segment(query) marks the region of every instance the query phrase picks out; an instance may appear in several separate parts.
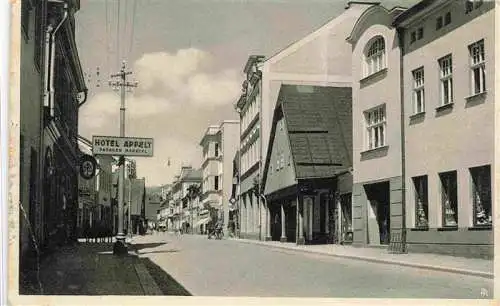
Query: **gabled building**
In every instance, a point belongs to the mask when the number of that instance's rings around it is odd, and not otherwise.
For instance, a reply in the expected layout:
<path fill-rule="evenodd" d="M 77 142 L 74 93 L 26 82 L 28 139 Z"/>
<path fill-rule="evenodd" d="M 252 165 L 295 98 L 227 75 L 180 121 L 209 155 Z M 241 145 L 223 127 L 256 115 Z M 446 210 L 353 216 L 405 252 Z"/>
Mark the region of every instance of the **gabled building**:
<path fill-rule="evenodd" d="M 337 214 L 341 219 L 350 220 L 349 212 L 352 180 L 350 172 L 352 165 L 352 140 L 351 87 L 330 87 L 299 85 L 282 85 L 278 98 L 278 102 L 274 111 L 270 138 L 265 163 L 263 185 L 269 211 L 265 220 L 267 231 L 266 236 L 282 242 L 311 243 L 323 243 L 340 241 L 341 234 L 340 230 L 347 225 L 334 219 Z"/>

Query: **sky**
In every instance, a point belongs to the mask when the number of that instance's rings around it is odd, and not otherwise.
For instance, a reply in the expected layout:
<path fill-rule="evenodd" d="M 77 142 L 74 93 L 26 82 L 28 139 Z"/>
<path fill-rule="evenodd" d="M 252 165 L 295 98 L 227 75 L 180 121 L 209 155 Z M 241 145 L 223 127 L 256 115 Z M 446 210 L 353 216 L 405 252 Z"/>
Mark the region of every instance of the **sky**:
<path fill-rule="evenodd" d="M 126 60 L 127 70 L 132 71 L 129 80 L 138 82 L 138 86 L 126 95 L 126 137 L 154 137 L 154 157 L 136 157 L 138 177 L 145 177 L 147 187 L 171 183 L 174 176 L 179 174 L 181 165 L 200 166 L 202 154 L 199 143 L 207 127 L 219 124 L 222 120 L 238 118 L 233 105 L 239 97 L 244 76 L 242 71 L 249 55 L 256 54 L 270 57 L 342 13 L 347 1 L 334 0 L 135 0 L 82 0 L 80 11 L 75 15 L 77 45 L 82 66 L 86 75 L 89 94 L 87 102 L 81 107 L 79 117 L 79 134 L 89 139 L 94 135 L 119 136 L 120 94 L 108 85 L 110 75 L 119 71 L 122 61 Z M 380 1 L 389 9 L 396 5 L 408 7 L 419 1 L 413 0 L 392 1 Z"/>

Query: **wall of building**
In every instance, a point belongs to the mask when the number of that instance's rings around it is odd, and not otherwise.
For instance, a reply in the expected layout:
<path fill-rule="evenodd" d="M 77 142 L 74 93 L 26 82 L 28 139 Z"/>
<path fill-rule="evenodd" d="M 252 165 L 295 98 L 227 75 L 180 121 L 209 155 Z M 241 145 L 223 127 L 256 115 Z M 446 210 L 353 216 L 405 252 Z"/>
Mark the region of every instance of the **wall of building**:
<path fill-rule="evenodd" d="M 20 86 L 24 89 L 20 91 L 20 161 L 19 165 L 20 179 L 20 196 L 19 200 L 26 214 L 21 214 L 19 226 L 20 230 L 20 257 L 31 248 L 31 238 L 29 231 L 28 222 L 37 224 L 30 224 L 34 229 L 38 228 L 41 220 L 35 217 L 41 211 L 36 209 L 38 200 L 35 196 L 36 189 L 33 183 L 38 181 L 38 171 L 40 148 L 40 114 L 41 92 L 41 83 L 42 77 L 35 64 L 35 26 L 37 22 L 35 19 L 35 10 L 31 10 L 28 20 L 29 27 L 22 29 L 20 43 Z"/>
<path fill-rule="evenodd" d="M 221 139 L 222 157 L 222 175 L 219 180 L 219 184 L 222 186 L 222 197 L 221 199 L 223 208 L 224 226 L 227 227 L 229 218 L 229 201 L 231 197 L 233 173 L 233 157 L 238 149 L 240 136 L 239 131 L 239 121 L 224 121 L 221 125 L 221 129 L 222 135 Z"/>
<path fill-rule="evenodd" d="M 424 38 L 412 44 L 405 40 L 406 52 L 404 56 L 404 84 L 406 145 L 407 225 L 410 229 L 415 227 L 416 212 L 415 187 L 411 178 L 427 174 L 428 182 L 428 231 L 408 231 L 409 251 L 428 251 L 469 256 L 493 256 L 493 236 L 491 230 L 483 231 L 470 231 L 473 224 L 472 182 L 469 168 L 484 165 L 493 165 L 494 151 L 494 55 L 495 51 L 493 2 L 484 2 L 481 7 L 467 14 L 462 1 L 452 1 L 447 5 L 409 26 L 408 33 L 422 26 L 424 30 Z M 458 229 L 451 231 L 438 230 L 442 227 L 443 213 L 439 172 L 457 170 Z M 484 38 L 486 70 L 486 94 L 468 99 L 472 95 L 470 61 L 468 46 Z M 443 110 L 436 109 L 440 104 L 440 87 L 438 59 L 448 54 L 452 54 L 453 72 L 453 106 Z M 424 66 L 425 114 L 414 116 L 412 105 L 413 81 L 412 70 Z M 436 17 L 441 16 L 451 11 L 451 23 L 436 31 Z M 493 170 L 490 178 L 493 183 Z"/>
<path fill-rule="evenodd" d="M 352 67 L 353 81 L 353 171 L 354 183 L 358 183 L 392 177 L 401 176 L 401 123 L 400 92 L 399 87 L 400 81 L 400 50 L 396 47 L 397 39 L 395 30 L 379 24 L 374 24 L 365 30 L 353 47 L 352 57 L 353 61 Z M 369 150 L 366 143 L 366 127 L 365 112 L 380 105 L 385 105 L 386 126 L 385 131 L 385 146 L 379 149 Z M 363 72 L 365 63 L 364 58 L 364 52 L 375 36 L 383 36 L 385 43 L 385 55 L 387 69 L 366 77 Z M 387 90 L 387 88 L 394 88 L 394 90 Z"/>

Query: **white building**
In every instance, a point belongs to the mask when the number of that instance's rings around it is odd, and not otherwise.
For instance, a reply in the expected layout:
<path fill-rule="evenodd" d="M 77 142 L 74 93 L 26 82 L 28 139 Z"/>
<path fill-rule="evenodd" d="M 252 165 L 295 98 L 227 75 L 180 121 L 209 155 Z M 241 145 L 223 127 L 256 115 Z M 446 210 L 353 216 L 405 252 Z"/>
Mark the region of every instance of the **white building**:
<path fill-rule="evenodd" d="M 223 220 L 225 227 L 227 227 L 229 218 L 229 200 L 231 199 L 232 183 L 233 159 L 239 145 L 239 120 L 225 120 L 218 126 L 213 125 L 208 127 L 203 136 L 200 145 L 203 149 L 203 156 L 201 168 L 202 170 L 202 187 L 201 204 L 205 207 L 211 207 L 219 212 L 216 218 L 220 218 Z M 209 217 L 204 215 L 200 217 Z M 209 216 L 213 218 L 216 216 Z"/>

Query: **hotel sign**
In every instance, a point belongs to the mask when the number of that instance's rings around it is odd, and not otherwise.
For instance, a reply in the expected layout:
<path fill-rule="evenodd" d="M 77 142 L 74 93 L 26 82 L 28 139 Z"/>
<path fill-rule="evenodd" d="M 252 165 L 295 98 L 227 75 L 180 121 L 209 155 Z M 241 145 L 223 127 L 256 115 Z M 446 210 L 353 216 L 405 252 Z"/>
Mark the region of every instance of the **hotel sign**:
<path fill-rule="evenodd" d="M 105 136 L 93 136 L 92 143 L 92 150 L 94 155 L 104 155 L 127 156 L 132 156 L 153 157 L 153 138 L 122 137 Z"/>

